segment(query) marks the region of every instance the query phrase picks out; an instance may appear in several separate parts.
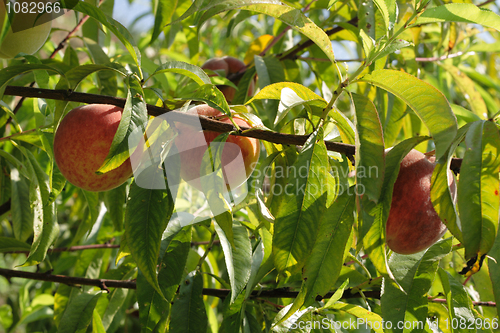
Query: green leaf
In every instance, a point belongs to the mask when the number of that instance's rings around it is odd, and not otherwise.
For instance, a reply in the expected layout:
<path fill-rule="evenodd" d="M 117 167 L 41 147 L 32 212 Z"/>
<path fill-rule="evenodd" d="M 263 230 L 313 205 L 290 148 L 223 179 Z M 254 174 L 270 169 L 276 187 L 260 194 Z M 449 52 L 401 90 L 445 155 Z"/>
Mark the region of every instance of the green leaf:
<path fill-rule="evenodd" d="M 8 252 L 13 251 L 25 251 L 30 249 L 30 245 L 24 242 L 14 238 L 8 237 L 1 237 L 0 235 L 0 253 Z"/>
<path fill-rule="evenodd" d="M 364 308 L 360 306 L 352 304 L 342 302 L 338 302 L 333 305 L 330 308 L 338 311 L 347 313 L 357 318 L 355 323 L 357 323 L 356 328 L 361 329 L 371 329 L 377 333 L 384 333 L 383 327 L 384 327 L 383 323 L 386 319 L 379 315 Z"/>
<path fill-rule="evenodd" d="M 244 288 L 249 280 L 252 266 L 252 249 L 247 229 L 239 223 L 235 222 L 232 227 L 234 238 L 234 246 L 231 245 L 221 228 L 215 223 L 215 229 L 219 237 L 224 254 L 224 257 L 231 287 L 231 303 L 235 301 L 238 296 Z"/>
<path fill-rule="evenodd" d="M 257 100 L 271 99 L 276 100 L 283 100 L 284 94 L 290 94 L 290 91 L 295 93 L 297 99 L 298 99 L 297 103 L 292 102 L 290 103 L 286 103 L 286 99 L 283 103 L 288 109 L 301 104 L 306 104 L 321 107 L 326 107 L 327 103 L 322 97 L 318 95 L 308 88 L 300 84 L 292 82 L 280 82 L 272 84 L 266 86 L 262 89 L 251 99 L 245 103 L 247 105 Z"/>
<path fill-rule="evenodd" d="M 396 22 L 398 10 L 397 9 L 397 5 L 395 0 L 374 0 L 375 5 L 376 5 L 380 12 L 383 18 L 385 26 L 387 30 L 392 30 L 394 23 Z"/>
<path fill-rule="evenodd" d="M 385 163 L 384 144 L 382 129 L 378 113 L 373 103 L 365 96 L 353 93 L 352 98 L 355 107 L 356 141 L 356 184 L 363 189 L 363 193 L 371 200 L 378 201 L 384 180 L 382 171 Z"/>
<path fill-rule="evenodd" d="M 279 210 L 275 216 L 273 243 L 273 254 L 276 268 L 280 274 L 287 276 L 297 272 L 303 267 L 316 239 L 320 220 L 326 205 L 326 174 L 329 169 L 327 165 L 328 161 L 326 149 L 324 145 L 322 128 L 320 128 L 309 136 L 293 166 L 287 169 L 290 175 L 288 182 L 282 194 L 283 200 Z"/>
<path fill-rule="evenodd" d="M 93 313 L 92 322 L 92 329 L 93 327 L 92 333 L 105 333 L 106 331 L 101 319 L 101 318 L 97 310 L 94 309 Z"/>
<path fill-rule="evenodd" d="M 153 31 L 151 37 L 150 43 L 153 43 L 158 37 L 166 25 L 173 21 L 179 2 L 178 0 L 166 0 L 157 2 L 157 7 L 155 11 L 155 17 Z"/>
<path fill-rule="evenodd" d="M 329 114 L 329 115 L 333 120 L 337 127 L 339 131 L 342 142 L 354 145 L 356 141 L 355 136 L 355 127 L 353 123 L 339 110 L 337 108 L 333 107 Z"/>
<path fill-rule="evenodd" d="M 476 255 L 480 257 L 488 252 L 493 245 L 498 229 L 499 195 L 499 180 L 500 156 L 498 152 L 500 148 L 500 135 L 494 123 L 487 121 L 479 121 L 472 123 L 465 137 L 466 151 L 463 158 L 460 175 L 460 181 L 458 185 L 458 207 L 462 223 L 463 241 L 465 248 L 465 258 L 470 259 Z"/>
<path fill-rule="evenodd" d="M 479 92 L 475 88 L 475 83 L 462 71 L 458 68 L 449 64 L 442 63 L 444 64 L 440 64 L 452 77 L 454 81 L 458 87 L 463 93 L 465 98 L 469 103 L 471 107 L 473 112 L 482 119 L 488 119 L 488 111 L 485 103 Z"/>
<path fill-rule="evenodd" d="M 453 153 L 457 147 L 463 140 L 469 127 L 468 125 L 467 125 L 459 129 L 457 136 L 454 141 L 449 150 L 444 156 L 445 164 L 440 160 L 435 166 L 431 180 L 431 199 L 435 210 L 438 214 L 440 218 L 456 239 L 463 243 L 463 236 L 461 227 L 455 207 L 456 195 L 452 197 L 449 185 L 448 177 L 451 160 Z M 456 191 L 456 183 L 454 180 L 454 187 Z"/>
<path fill-rule="evenodd" d="M 70 298 L 67 307 L 62 316 L 59 326 L 58 332 L 63 333 L 85 332 L 93 317 L 93 313 L 97 303 L 103 292 L 97 292 L 96 294 L 82 293 Z"/>
<path fill-rule="evenodd" d="M 494 259 L 489 259 L 489 257 L 487 261 L 489 274 L 492 284 L 493 288 L 493 293 L 495 298 L 496 304 L 497 313 L 500 313 L 500 233 L 497 233 L 496 240 L 492 248 L 488 254 Z"/>
<path fill-rule="evenodd" d="M 386 116 L 383 130 L 385 147 L 387 148 L 393 146 L 400 132 L 403 125 L 402 119 L 406 113 L 407 105 L 400 99 L 390 94 L 389 99 L 391 102 Z"/>
<path fill-rule="evenodd" d="M 116 231 L 120 231 L 123 229 L 124 215 L 124 205 L 126 201 L 127 189 L 127 183 L 125 183 L 120 186 L 114 189 L 104 192 L 104 202 L 114 227 Z"/>
<path fill-rule="evenodd" d="M 152 332 L 157 323 L 160 322 L 163 317 L 168 316 L 171 307 L 169 302 L 164 299 L 151 285 L 145 278 L 143 274 L 139 270 L 136 281 L 137 285 L 136 295 L 137 293 L 137 300 L 139 307 L 139 318 L 144 332 Z"/>
<path fill-rule="evenodd" d="M 473 312 L 473 307 L 472 302 L 463 285 L 455 278 L 443 269 L 439 267 L 438 273 L 444 293 L 446 297 L 446 302 L 448 309 L 449 318 L 451 323 L 457 322 L 466 324 L 460 326 L 460 330 L 452 324 L 451 326 L 451 332 L 458 332 L 463 333 L 472 332 L 476 332 L 474 325 L 470 328 L 471 324 L 475 323 L 475 318 Z"/>
<path fill-rule="evenodd" d="M 206 74 L 204 70 L 199 67 L 185 62 L 179 61 L 168 61 L 157 68 L 153 74 L 148 78 L 148 80 L 156 75 L 163 74 L 168 72 L 180 74 L 186 76 L 190 78 L 194 81 L 200 86 L 207 84 L 211 84 L 210 77 Z"/>
<path fill-rule="evenodd" d="M 381 298 L 382 316 L 384 320 L 392 322 L 392 330 L 387 330 L 387 332 L 403 332 L 403 328 L 398 328 L 398 323 L 411 323 L 415 326 L 418 322 L 426 324 L 427 312 L 427 306 L 428 300 L 427 295 L 439 265 L 439 260 L 451 252 L 451 239 L 439 241 L 427 250 L 411 255 L 402 255 L 394 253 L 391 257 L 389 263 L 391 269 L 402 290 L 392 281 L 388 279 L 384 279 L 384 284 Z"/>
<path fill-rule="evenodd" d="M 303 282 L 307 287 L 306 301 L 305 306 L 312 304 L 318 295 L 324 296 L 335 284 L 339 275 L 344 261 L 346 248 L 354 220 L 355 198 L 353 188 L 340 194 L 336 200 L 322 216 L 316 242 L 306 263 L 303 270 Z"/>
<path fill-rule="evenodd" d="M 241 328 L 242 322 L 242 318 L 243 312 L 245 308 L 245 297 L 241 294 L 232 303 L 227 297 L 225 300 L 223 306 L 223 319 L 220 325 L 220 332 L 229 333 L 239 333 Z"/>
<path fill-rule="evenodd" d="M 101 203 L 99 200 L 99 193 L 87 191 L 79 189 L 87 204 L 84 210 L 83 218 L 82 219 L 82 223 L 78 224 L 78 229 L 73 237 L 71 245 L 75 245 L 79 243 L 92 228 L 97 220 L 99 213 L 102 208 Z"/>
<path fill-rule="evenodd" d="M 56 206 L 55 202 L 49 203 L 49 195 L 50 191 L 48 175 L 43 170 L 32 152 L 19 145 L 18 147 L 25 157 L 25 164 L 29 170 L 31 182 L 30 183 L 30 201 L 32 202 L 34 214 L 34 224 L 33 222 L 34 236 L 33 241 L 29 255 L 25 262 L 22 266 L 28 266 L 37 264 L 44 260 L 48 249 L 55 240 L 59 232 L 59 226 L 57 222 Z"/>
<path fill-rule="evenodd" d="M 99 173 L 106 173 L 122 165 L 129 157 L 129 136 L 135 131 L 142 128 L 146 125 L 148 118 L 146 104 L 143 97 L 143 93 L 141 87 L 134 78 L 129 78 L 129 87 L 126 101 L 118 128 L 112 142 L 108 155 L 102 165 L 96 172 Z"/>
<path fill-rule="evenodd" d="M 277 1 L 270 0 L 262 1 L 248 0 L 230 1 L 220 1 L 214 2 L 215 5 L 207 10 L 201 17 L 198 23 L 199 28 L 209 19 L 213 16 L 222 12 L 236 9 L 252 11 L 271 16 L 290 26 L 293 29 L 301 33 L 306 37 L 311 40 L 322 49 L 326 56 L 333 62 L 335 58 L 331 42 L 327 34 L 306 16 L 302 13 L 300 9 L 294 8 Z"/>
<path fill-rule="evenodd" d="M 141 54 L 139 49 L 135 43 L 134 38 L 126 28 L 120 23 L 104 13 L 100 8 L 98 8 L 91 4 L 86 2 L 79 1 L 72 9 L 87 15 L 93 18 L 108 28 L 123 44 L 129 52 L 133 59 L 137 67 L 140 71 L 141 65 Z M 139 72 L 139 75 L 142 79 L 142 74 L 143 73 Z"/>
<path fill-rule="evenodd" d="M 15 238 L 24 242 L 33 232 L 33 225 L 34 217 L 31 208 L 31 203 L 29 199 L 29 186 L 28 184 L 29 180 L 22 176 L 16 168 L 11 168 L 11 204 L 12 224 Z"/>
<path fill-rule="evenodd" d="M 229 241 L 230 245 L 235 247 L 233 231 L 233 219 L 232 208 L 227 198 L 224 194 L 227 190 L 226 180 L 224 179 L 222 163 L 222 153 L 224 148 L 225 142 L 230 133 L 223 133 L 215 138 L 210 144 L 204 154 L 200 170 L 200 179 L 204 195 L 213 214 L 217 224 L 221 228 L 225 240 Z"/>
<path fill-rule="evenodd" d="M 44 70 L 48 71 L 55 72 L 60 75 L 64 78 L 64 73 L 58 69 L 47 65 L 39 64 L 25 64 L 21 65 L 13 65 L 0 69 L 0 90 L 1 94 L 0 97 L 3 97 L 3 92 L 6 86 L 10 80 L 19 75 L 33 71 L 38 70 Z"/>
<path fill-rule="evenodd" d="M 202 290 L 203 292 L 203 279 L 200 273 L 192 271 L 181 284 L 178 298 L 173 302 L 170 326 L 169 332 L 176 333 L 192 333 L 197 332 L 202 333 L 206 333 L 208 325 L 208 320 L 203 299 Z"/>
<path fill-rule="evenodd" d="M 109 301 L 105 311 L 99 319 L 100 325 L 102 326 L 104 333 L 108 330 L 114 319 L 116 315 L 122 307 L 127 306 L 125 302 L 130 290 L 125 288 L 116 288 L 110 292 Z M 130 280 L 134 278 L 137 272 L 135 268 L 132 268 L 123 276 L 121 280 Z"/>
<path fill-rule="evenodd" d="M 144 275 L 146 279 L 161 296 L 162 294 L 158 283 L 157 274 L 157 263 L 160 252 L 162 234 L 167 225 L 174 208 L 174 202 L 168 190 L 155 190 L 139 187 L 135 182 L 131 184 L 125 215 L 125 231 L 128 247 L 138 267 Z"/>
<path fill-rule="evenodd" d="M 436 158 L 439 159 L 446 151 L 455 137 L 457 132 L 457 126 L 456 119 L 447 100 L 441 92 L 429 84 L 413 76 L 406 73 L 394 70 L 377 70 L 362 77 L 359 81 L 367 82 L 390 92 L 402 100 L 411 108 L 412 108 L 424 123 L 433 137 L 436 148 Z"/>
<path fill-rule="evenodd" d="M 215 85 L 209 84 L 204 84 L 194 91 L 195 92 L 188 93 L 184 96 L 180 97 L 181 100 L 191 100 L 200 101 L 206 103 L 210 106 L 216 108 L 228 116 L 231 112 L 229 106 L 223 94 Z"/>
<path fill-rule="evenodd" d="M 481 8 L 473 4 L 467 3 L 451 3 L 427 9 L 421 14 L 413 25 L 444 22 L 458 22 L 478 24 L 487 27 L 495 29 L 500 31 L 500 16 L 487 9 Z"/>

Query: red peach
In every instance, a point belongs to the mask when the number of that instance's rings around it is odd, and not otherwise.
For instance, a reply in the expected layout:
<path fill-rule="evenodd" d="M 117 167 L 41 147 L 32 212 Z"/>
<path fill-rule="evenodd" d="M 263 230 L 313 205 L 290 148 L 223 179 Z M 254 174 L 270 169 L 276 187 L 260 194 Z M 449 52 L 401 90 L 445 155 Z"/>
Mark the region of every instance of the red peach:
<path fill-rule="evenodd" d="M 243 184 L 253 171 L 258 160 L 260 151 L 259 140 L 252 138 L 231 135 L 227 139 L 224 145 L 221 157 L 221 166 L 227 190 L 231 190 Z M 181 177 L 188 183 L 200 190 L 202 189 L 200 178 L 200 172 L 202 164 L 202 160 L 208 146 L 220 133 L 209 131 L 203 131 L 203 137 L 200 137 L 199 129 L 189 125 L 178 123 L 176 126 L 179 133 L 174 142 L 179 150 L 181 166 Z M 187 111 L 190 114 L 196 114 L 211 117 L 219 117 L 218 120 L 225 123 L 231 123 L 229 117 L 225 116 L 218 110 L 207 105 L 201 105 Z M 236 116 L 232 118 L 238 126 L 250 127 L 249 122 Z"/>
<path fill-rule="evenodd" d="M 245 69 L 246 66 L 243 61 L 240 60 L 233 57 L 226 56 L 222 58 L 214 58 L 210 59 L 202 65 L 201 69 L 208 69 L 214 71 L 224 71 L 223 75 L 227 77 L 231 74 L 235 74 Z M 220 88 L 220 89 L 229 103 L 232 101 L 237 91 L 232 87 L 228 86 L 224 86 Z M 252 96 L 255 90 L 255 79 L 251 81 L 248 91 L 248 96 Z M 239 82 L 235 82 L 236 86 Z"/>
<path fill-rule="evenodd" d="M 447 229 L 433 207 L 430 196 L 431 177 L 435 166 L 433 157 L 429 158 L 413 148 L 408 155 L 403 158 L 398 176 L 394 186 L 392 201 L 386 228 L 386 240 L 388 247 L 396 253 L 405 254 L 411 254 L 419 252 L 431 246 L 443 236 Z M 457 191 L 452 173 L 449 169 L 449 184 L 452 195 Z"/>
<path fill-rule="evenodd" d="M 95 174 L 107 156 L 112 142 L 120 122 L 123 109 L 112 105 L 92 104 L 74 108 L 64 117 L 57 129 L 54 139 L 54 155 L 56 163 L 64 177 L 72 184 L 88 191 L 106 191 L 118 187 L 132 176 L 132 167 L 128 158 L 121 166 L 104 174 Z"/>

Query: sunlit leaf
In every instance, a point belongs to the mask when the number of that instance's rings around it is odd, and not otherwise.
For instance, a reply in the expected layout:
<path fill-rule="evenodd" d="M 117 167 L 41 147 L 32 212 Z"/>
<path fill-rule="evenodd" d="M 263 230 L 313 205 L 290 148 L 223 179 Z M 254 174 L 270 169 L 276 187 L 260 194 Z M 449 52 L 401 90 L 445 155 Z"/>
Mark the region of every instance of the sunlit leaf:
<path fill-rule="evenodd" d="M 462 223 L 463 241 L 465 248 L 465 258 L 470 259 L 476 255 L 480 257 L 489 251 L 493 245 L 498 230 L 499 194 L 499 180 L 500 158 L 498 152 L 500 148 L 500 137 L 497 127 L 490 121 L 478 121 L 471 124 L 465 138 L 466 150 L 461 167 L 460 178 L 458 186 L 458 207 Z"/>
<path fill-rule="evenodd" d="M 451 3 L 426 9 L 418 18 L 414 24 L 415 25 L 444 22 L 456 22 L 473 23 L 483 25 L 483 26 L 500 30 L 500 17 L 494 12 L 484 8 L 482 8 L 470 3 Z"/>
<path fill-rule="evenodd" d="M 393 332 L 403 332 L 403 328 L 397 326 L 398 322 L 410 323 L 423 325 L 426 321 L 427 315 L 427 306 L 428 301 L 427 294 L 431 286 L 438 268 L 439 260 L 448 254 L 451 250 L 451 239 L 446 239 L 438 242 L 427 250 L 411 255 L 402 255 L 394 253 L 391 257 L 389 263 L 395 278 L 403 289 L 403 290 L 396 286 L 394 282 L 389 279 L 384 279 L 384 285 L 381 298 L 382 313 L 384 320 L 392 322 Z"/>
<path fill-rule="evenodd" d="M 276 217 L 273 241 L 273 254 L 276 267 L 280 274 L 287 275 L 295 273 L 303 267 L 316 239 L 320 220 L 326 205 L 326 190 L 322 184 L 326 184 L 326 172 L 327 168 L 324 164 L 327 160 L 327 152 L 323 142 L 322 131 L 316 130 L 306 141 L 296 161 L 291 168 L 295 171 L 290 173 L 287 188 L 283 190 L 284 200 Z"/>
<path fill-rule="evenodd" d="M 157 274 L 157 263 L 159 255 L 162 235 L 167 225 L 174 208 L 174 204 L 172 199 L 168 190 L 156 190 L 139 187 L 134 181 L 131 186 L 129 194 L 125 216 L 125 232 L 127 236 L 127 244 L 134 259 L 146 279 L 161 296 L 162 294 L 158 283 Z"/>
<path fill-rule="evenodd" d="M 378 201 L 384 180 L 384 173 L 382 172 L 385 163 L 384 154 L 384 143 L 382 129 L 378 113 L 373 103 L 367 98 L 362 95 L 352 93 L 352 97 L 355 108 L 356 120 L 356 181 L 357 185 L 363 189 L 363 193 L 371 200 Z"/>
<path fill-rule="evenodd" d="M 377 70 L 362 77 L 361 81 L 370 83 L 388 91 L 404 101 L 408 106 L 414 110 L 427 127 L 432 135 L 436 146 L 436 157 L 439 159 L 449 147 L 457 132 L 457 126 L 456 119 L 446 98 L 439 90 L 409 74 L 400 71 L 390 70 Z"/>

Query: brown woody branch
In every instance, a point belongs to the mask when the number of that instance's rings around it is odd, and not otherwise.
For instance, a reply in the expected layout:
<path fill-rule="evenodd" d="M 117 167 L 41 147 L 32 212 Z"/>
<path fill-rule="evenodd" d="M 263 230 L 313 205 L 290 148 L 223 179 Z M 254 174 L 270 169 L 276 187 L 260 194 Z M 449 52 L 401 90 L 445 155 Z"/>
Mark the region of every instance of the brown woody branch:
<path fill-rule="evenodd" d="M 99 244 L 83 245 L 67 247 L 56 248 L 48 250 L 48 253 L 67 252 L 73 252 L 86 250 L 99 249 L 118 248 L 121 246 L 118 244 L 112 244 L 106 243 L 104 244 Z M 16 250 L 14 251 L 6 251 L 1 253 L 10 254 L 27 254 L 31 252 L 28 250 Z M 191 246 L 207 245 L 210 243 L 207 241 L 201 241 L 197 242 L 191 242 Z M 220 240 L 214 240 L 213 244 L 220 244 Z M 1 205 L 0 208 L 1 210 Z"/>
<path fill-rule="evenodd" d="M 7 86 L 4 93 L 6 95 L 11 95 L 38 98 L 44 98 L 58 100 L 86 103 L 109 104 L 124 107 L 126 99 L 115 97 L 69 91 L 67 90 L 55 90 L 29 87 Z M 295 135 L 279 133 L 263 130 L 241 127 L 242 132 L 236 135 L 255 138 L 279 144 L 292 145 L 302 145 L 307 141 L 308 135 Z M 180 122 L 192 124 L 199 117 L 196 116 L 151 105 L 147 105 L 148 113 L 153 116 L 159 116 L 170 111 L 169 119 Z M 236 131 L 236 128 L 232 125 L 202 116 L 199 119 L 202 129 L 223 133 Z M 324 141 L 328 150 L 335 151 L 353 157 L 356 148 L 352 145 L 328 141 Z"/>
<path fill-rule="evenodd" d="M 29 87 L 7 86 L 4 93 L 6 95 L 10 95 L 37 98 L 44 98 L 85 103 L 109 104 L 124 107 L 125 103 L 125 99 L 116 97 L 68 91 L 69 90 L 55 90 Z M 307 141 L 308 135 L 292 135 L 256 129 L 241 127 L 243 133 L 235 134 L 242 136 L 251 137 L 279 144 L 290 145 L 302 145 Z M 186 123 L 192 123 L 199 117 L 192 115 L 147 104 L 148 113 L 153 116 L 159 116 L 167 112 L 171 113 L 169 118 L 175 121 Z M 201 116 L 199 118 L 201 126 L 204 130 L 209 130 L 222 133 L 236 131 L 236 128 L 231 124 L 223 123 L 219 121 Z M 355 155 L 355 146 L 337 142 L 325 141 L 326 149 L 344 154 L 350 158 Z M 451 163 L 451 170 L 459 172 L 462 160 L 454 158 Z"/>
<path fill-rule="evenodd" d="M 23 278 L 51 282 L 61 283 L 69 285 L 79 285 L 94 286 L 109 291 L 108 288 L 113 288 L 136 289 L 136 280 L 121 280 L 93 279 L 60 275 L 55 275 L 44 273 L 36 273 L 14 270 L 0 268 L 0 274 L 8 279 L 15 278 Z M 279 289 L 256 290 L 252 291 L 251 297 L 256 298 L 296 298 L 300 292 L 295 291 L 291 291 L 286 288 L 277 288 Z M 211 296 L 222 298 L 228 297 L 231 291 L 228 289 L 203 288 L 202 295 Z M 380 291 L 376 290 L 363 291 L 364 298 L 380 298 Z M 342 298 L 344 299 L 361 297 L 360 293 L 351 293 L 351 288 L 344 291 Z M 489 301 L 474 301 L 473 305 L 478 306 L 495 307 L 497 303 Z M 334 292 L 332 291 L 323 296 L 317 296 L 317 300 L 327 299 L 333 296 Z M 434 299 L 429 296 L 429 301 L 444 303 L 446 299 Z"/>

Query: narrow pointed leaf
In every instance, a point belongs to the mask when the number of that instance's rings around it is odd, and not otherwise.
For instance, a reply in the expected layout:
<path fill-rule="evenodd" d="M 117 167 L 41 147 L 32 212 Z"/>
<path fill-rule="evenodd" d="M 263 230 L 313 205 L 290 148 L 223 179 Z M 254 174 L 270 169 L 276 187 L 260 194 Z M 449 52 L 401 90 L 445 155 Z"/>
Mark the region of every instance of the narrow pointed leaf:
<path fill-rule="evenodd" d="M 406 73 L 394 70 L 376 70 L 362 77 L 361 81 L 370 83 L 390 92 L 405 102 L 420 118 L 428 128 L 434 140 L 436 148 L 436 158 L 439 159 L 449 147 L 457 132 L 457 122 L 450 105 L 443 94 L 438 90 L 429 84 L 413 76 Z"/>
<path fill-rule="evenodd" d="M 303 281 L 307 285 L 306 306 L 312 304 L 318 295 L 324 296 L 335 284 L 340 273 L 345 257 L 345 249 L 353 227 L 354 219 L 355 198 L 354 191 L 351 187 L 350 191 L 346 191 L 340 195 L 322 216 L 317 239 L 315 244 L 303 270 Z"/>
<path fill-rule="evenodd" d="M 290 169 L 295 170 L 291 174 L 283 194 L 284 200 L 276 216 L 273 243 L 273 252 L 276 268 L 280 274 L 287 275 L 295 273 L 303 267 L 316 239 L 320 220 L 325 210 L 327 193 L 324 187 L 326 183 L 326 173 L 328 168 L 325 164 L 328 160 L 321 130 L 316 130 L 308 139 L 304 145 L 296 161 Z"/>
<path fill-rule="evenodd" d="M 357 305 L 342 302 L 338 302 L 333 305 L 329 308 L 349 314 L 357 318 L 355 322 L 360 323 L 355 326 L 359 329 L 364 329 L 362 328 L 371 329 L 377 333 L 384 333 L 383 329 L 384 325 L 382 324 L 385 320 L 381 316 L 362 307 Z"/>
<path fill-rule="evenodd" d="M 414 24 L 415 25 L 444 22 L 458 22 L 478 24 L 487 27 L 495 29 L 500 31 L 500 16 L 490 10 L 482 8 L 470 3 L 450 3 L 447 4 L 427 9 L 420 15 Z"/>
<path fill-rule="evenodd" d="M 427 316 L 427 308 L 428 300 L 427 295 L 439 265 L 439 261 L 451 251 L 451 239 L 446 239 L 438 242 L 427 250 L 411 255 L 407 255 L 393 254 L 390 259 L 390 267 L 396 279 L 404 291 L 397 287 L 394 282 L 388 279 L 384 279 L 383 293 L 381 297 L 382 315 L 385 321 L 392 321 L 392 330 L 387 330 L 387 332 L 404 332 L 403 328 L 398 327 L 398 322 L 413 323 L 415 326 L 417 322 L 425 323 Z"/>
<path fill-rule="evenodd" d="M 357 131 L 356 132 L 356 180 L 357 186 L 363 187 L 363 192 L 370 200 L 377 201 L 380 196 L 384 179 L 384 175 L 383 171 L 385 162 L 384 151 L 384 143 L 381 123 L 376 109 L 373 103 L 365 96 L 353 93 L 352 98 L 354 103 L 356 118 L 355 122 Z"/>
<path fill-rule="evenodd" d="M 92 319 L 94 310 L 98 301 L 102 294 L 103 293 L 99 292 L 95 294 L 82 293 L 71 298 L 70 299 L 66 309 L 61 319 L 58 332 L 63 333 L 72 333 L 79 332 L 86 329 L 89 325 Z"/>
<path fill-rule="evenodd" d="M 234 248 L 230 243 L 222 229 L 216 224 L 215 229 L 221 242 L 221 245 L 224 253 L 224 257 L 231 287 L 231 302 L 234 302 L 245 286 L 250 276 L 252 265 L 252 250 L 248 234 L 247 229 L 238 223 L 235 223 L 232 228 L 234 237 Z"/>
<path fill-rule="evenodd" d="M 252 11 L 271 16 L 279 20 L 288 25 L 293 29 L 301 33 L 321 48 L 321 49 L 330 60 L 334 61 L 334 54 L 330 40 L 326 33 L 300 11 L 302 10 L 283 4 L 282 2 L 270 0 L 264 1 L 258 1 L 262 3 L 257 3 L 253 0 L 245 1 L 230 1 L 216 2 L 215 6 L 207 10 L 202 16 L 198 24 L 199 27 L 210 18 L 219 13 L 230 10 L 236 9 Z"/>
<path fill-rule="evenodd" d="M 244 104 L 249 104 L 256 100 L 269 99 L 280 100 L 282 97 L 282 90 L 286 88 L 291 90 L 305 103 L 322 107 L 326 107 L 327 103 L 322 97 L 318 95 L 308 88 L 300 84 L 292 82 L 281 82 L 272 84 L 266 86 L 262 89 L 251 99 Z"/>
<path fill-rule="evenodd" d="M 135 62 L 136 65 L 140 70 L 141 66 L 141 54 L 139 49 L 135 43 L 133 36 L 130 33 L 125 27 L 111 17 L 106 15 L 101 9 L 96 7 L 89 3 L 79 1 L 72 9 L 87 15 L 93 18 L 108 28 L 123 44 L 129 52 Z M 140 76 L 142 77 L 142 73 Z"/>
<path fill-rule="evenodd" d="M 481 256 L 489 251 L 493 245 L 498 230 L 499 206 L 499 180 L 500 158 L 498 152 L 500 148 L 500 135 L 496 126 L 490 121 L 477 121 L 471 125 L 465 138 L 466 150 L 462 163 L 458 188 L 458 204 L 463 234 L 463 244 L 465 248 L 465 258 L 470 259 L 476 255 Z"/>
<path fill-rule="evenodd" d="M 198 84 L 198 85 L 211 84 L 210 77 L 199 67 L 185 62 L 179 61 L 168 61 L 157 68 L 153 74 L 149 77 L 169 72 L 181 74 L 190 78 Z"/>
<path fill-rule="evenodd" d="M 142 96 L 142 89 L 132 77 L 129 81 L 130 85 L 128 90 L 126 103 L 125 104 L 120 122 L 109 151 L 108 155 L 102 165 L 96 172 L 105 173 L 118 167 L 124 163 L 129 157 L 129 141 L 128 139 L 131 134 L 144 126 L 147 122 L 148 117 L 147 113 L 146 104 Z"/>
<path fill-rule="evenodd" d="M 15 237 L 19 240 L 24 241 L 33 233 L 33 226 L 34 216 L 30 206 L 28 180 L 19 173 L 18 169 L 12 168 L 11 171 L 11 202 L 12 224 Z"/>
<path fill-rule="evenodd" d="M 458 68 L 449 64 L 440 64 L 452 77 L 454 81 L 457 85 L 464 95 L 465 99 L 468 101 L 473 112 L 482 119 L 487 119 L 488 115 L 487 107 L 481 95 L 475 88 L 475 83 L 462 71 Z"/>
<path fill-rule="evenodd" d="M 451 233 L 461 242 L 463 242 L 463 235 L 460 223 L 455 206 L 456 196 L 452 196 L 450 189 L 448 178 L 450 164 L 451 162 L 451 155 L 455 150 L 458 145 L 462 142 L 470 125 L 467 125 L 459 129 L 457 136 L 449 150 L 445 155 L 447 163 L 437 163 L 434 170 L 431 180 L 431 198 L 434 208 Z M 456 183 L 454 185 L 456 190 Z"/>
<path fill-rule="evenodd" d="M 127 244 L 134 259 L 146 279 L 160 295 L 162 294 L 157 279 L 157 263 L 159 255 L 162 235 L 167 225 L 174 208 L 174 203 L 168 190 L 155 190 L 138 187 L 135 182 L 131 185 L 128 199 L 125 218 L 125 232 L 127 239 Z"/>
<path fill-rule="evenodd" d="M 30 171 L 31 176 L 30 191 L 30 200 L 33 204 L 34 216 L 33 228 L 34 232 L 33 242 L 31 248 L 30 253 L 23 266 L 28 266 L 37 264 L 44 260 L 47 252 L 50 246 L 55 240 L 59 232 L 59 226 L 57 222 L 56 206 L 55 202 L 49 203 L 50 188 L 48 176 L 41 167 L 34 155 L 28 150 L 23 147 L 19 146 L 18 147 L 26 158 L 26 165 Z"/>
<path fill-rule="evenodd" d="M 467 293 L 463 285 L 455 278 L 443 269 L 439 267 L 438 273 L 446 298 L 446 302 L 448 309 L 449 318 L 450 322 L 457 322 L 464 323 L 460 329 L 460 333 L 476 332 L 474 325 L 475 317 L 473 313 L 473 307 L 472 302 Z M 453 332 L 459 332 L 458 327 L 450 327 Z"/>
<path fill-rule="evenodd" d="M 178 298 L 173 302 L 170 326 L 169 332 L 174 333 L 206 333 L 208 325 L 208 320 L 203 299 L 202 290 L 203 292 L 203 279 L 201 274 L 197 272 L 191 272 L 181 284 Z"/>
<path fill-rule="evenodd" d="M 14 238 L 6 237 L 1 237 L 0 235 L 0 253 L 6 252 L 17 251 L 25 251 L 30 249 L 30 245 L 24 242 Z"/>

